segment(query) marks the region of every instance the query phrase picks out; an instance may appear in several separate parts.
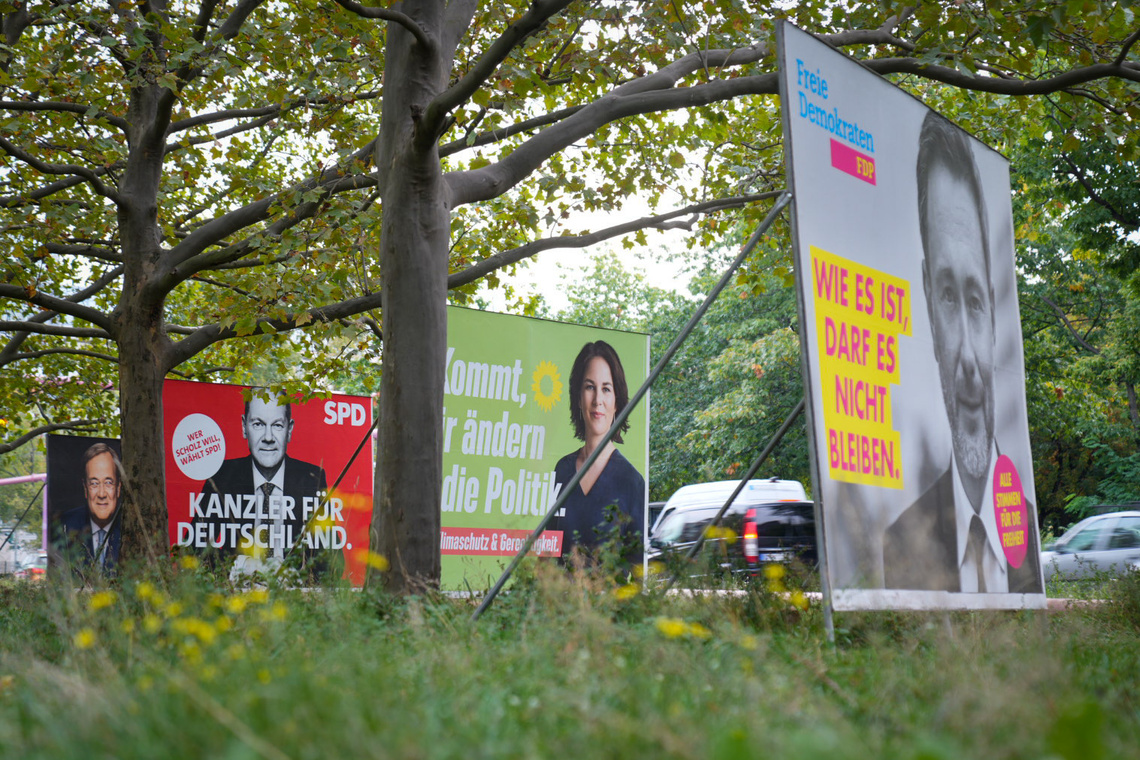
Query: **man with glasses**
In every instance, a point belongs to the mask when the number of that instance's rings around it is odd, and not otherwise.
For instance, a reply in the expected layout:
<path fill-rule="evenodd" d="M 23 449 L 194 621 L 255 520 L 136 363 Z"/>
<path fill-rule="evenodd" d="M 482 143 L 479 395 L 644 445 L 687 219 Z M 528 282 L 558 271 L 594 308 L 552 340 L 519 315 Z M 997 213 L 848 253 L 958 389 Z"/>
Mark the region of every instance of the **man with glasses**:
<path fill-rule="evenodd" d="M 121 465 L 118 455 L 107 443 L 99 442 L 89 447 L 83 455 L 83 489 L 86 503 L 63 513 L 60 518 L 60 527 L 62 535 L 61 550 L 74 571 L 82 575 L 92 569 L 96 574 L 111 575 L 115 572 L 121 545 L 121 521 L 118 508 L 121 491 Z"/>

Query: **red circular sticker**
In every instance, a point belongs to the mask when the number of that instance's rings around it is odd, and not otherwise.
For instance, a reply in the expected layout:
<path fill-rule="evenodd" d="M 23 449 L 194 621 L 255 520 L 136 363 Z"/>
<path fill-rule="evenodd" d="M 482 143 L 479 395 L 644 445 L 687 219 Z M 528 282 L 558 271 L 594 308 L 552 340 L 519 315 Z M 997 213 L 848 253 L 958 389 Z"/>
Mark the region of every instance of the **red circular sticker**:
<path fill-rule="evenodd" d="M 993 493 L 995 516 L 1002 548 L 1010 567 L 1019 568 L 1024 561 L 1027 553 L 1029 524 L 1027 506 L 1019 475 L 1012 461 L 1008 456 L 1003 455 L 998 458 L 995 466 L 993 478 Z"/>

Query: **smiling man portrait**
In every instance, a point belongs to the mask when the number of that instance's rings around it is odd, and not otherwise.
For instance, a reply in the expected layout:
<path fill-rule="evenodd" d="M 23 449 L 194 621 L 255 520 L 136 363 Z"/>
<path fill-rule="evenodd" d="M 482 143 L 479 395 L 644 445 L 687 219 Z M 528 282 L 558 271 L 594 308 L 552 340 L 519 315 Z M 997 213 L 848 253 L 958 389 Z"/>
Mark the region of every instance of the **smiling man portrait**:
<path fill-rule="evenodd" d="M 884 538 L 884 575 L 886 588 L 1001 593 L 1041 593 L 1036 530 L 1030 530 L 1031 544 L 1020 568 L 1008 563 L 1000 541 L 993 499 L 994 464 L 1001 452 L 995 434 L 995 398 L 996 322 L 989 233 L 980 177 L 966 133 L 931 111 L 922 125 L 916 170 L 919 218 L 923 252 L 923 284 L 943 404 L 951 432 L 952 450 L 950 461 L 931 468 L 942 473 L 888 529 Z"/>
<path fill-rule="evenodd" d="M 85 503 L 63 513 L 60 518 L 57 543 L 65 559 L 76 573 L 83 574 L 92 567 L 99 574 L 113 574 L 117 565 L 121 544 L 121 521 L 118 510 L 121 493 L 121 466 L 118 454 L 108 443 L 99 442 L 87 448 L 81 460 L 83 490 Z"/>
<path fill-rule="evenodd" d="M 239 541 L 227 540 L 215 550 L 223 556 L 241 550 L 237 572 L 249 572 L 281 561 L 291 545 L 302 539 L 307 516 L 305 504 L 314 508 L 325 495 L 327 484 L 325 472 L 320 466 L 289 457 L 287 451 L 295 426 L 289 402 L 262 398 L 265 390 L 254 388 L 245 404 L 241 421 L 242 435 L 248 447 L 248 456 L 226 459 L 216 474 L 205 482 L 202 489 L 204 503 L 209 503 L 212 494 L 235 497 L 249 497 L 242 500 L 256 505 L 248 519 L 244 507 Z M 213 537 L 225 535 L 228 540 L 234 535 L 223 530 L 221 522 L 232 523 L 232 517 L 218 518 L 198 518 L 217 529 L 210 532 Z"/>

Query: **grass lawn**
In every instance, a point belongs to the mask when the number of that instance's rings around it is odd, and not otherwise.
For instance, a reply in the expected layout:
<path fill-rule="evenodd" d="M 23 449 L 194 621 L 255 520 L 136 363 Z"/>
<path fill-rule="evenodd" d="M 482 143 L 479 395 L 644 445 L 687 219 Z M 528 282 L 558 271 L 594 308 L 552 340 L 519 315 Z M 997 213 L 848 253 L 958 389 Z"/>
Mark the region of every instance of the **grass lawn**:
<path fill-rule="evenodd" d="M 759 586 L 747 595 L 691 598 L 640 592 L 595 575 L 546 569 L 526 576 L 473 625 L 471 602 L 443 597 L 396 599 L 370 590 L 238 591 L 191 567 L 124 578 L 108 590 L 74 593 L 50 583 L 0 583 L 0 758 L 418 758 L 545 757 L 573 760 L 600 758 L 1059 758 L 1087 760 L 1138 756 L 1140 749 L 1140 577 L 1107 584 L 1109 602 L 1054 613 L 838 614 L 836 646 L 825 641 L 819 607 L 801 608 Z"/>

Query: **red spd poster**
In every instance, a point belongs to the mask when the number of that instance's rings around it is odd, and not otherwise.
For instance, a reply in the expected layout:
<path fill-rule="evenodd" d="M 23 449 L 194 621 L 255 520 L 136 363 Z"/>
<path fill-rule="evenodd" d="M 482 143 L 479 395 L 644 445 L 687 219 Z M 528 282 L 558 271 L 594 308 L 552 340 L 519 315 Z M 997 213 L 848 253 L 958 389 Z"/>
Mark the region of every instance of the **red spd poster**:
<path fill-rule="evenodd" d="M 166 444 L 166 483 L 171 545 L 218 556 L 230 566 L 231 578 L 274 571 L 284 563 L 313 571 L 343 565 L 345 577 L 357 586 L 364 582 L 373 499 L 373 476 L 371 440 L 372 404 L 369 397 L 338 395 L 303 403 L 281 401 L 255 390 L 247 402 L 242 393 L 249 387 L 169 380 L 164 385 L 164 432 Z"/>

